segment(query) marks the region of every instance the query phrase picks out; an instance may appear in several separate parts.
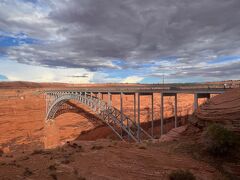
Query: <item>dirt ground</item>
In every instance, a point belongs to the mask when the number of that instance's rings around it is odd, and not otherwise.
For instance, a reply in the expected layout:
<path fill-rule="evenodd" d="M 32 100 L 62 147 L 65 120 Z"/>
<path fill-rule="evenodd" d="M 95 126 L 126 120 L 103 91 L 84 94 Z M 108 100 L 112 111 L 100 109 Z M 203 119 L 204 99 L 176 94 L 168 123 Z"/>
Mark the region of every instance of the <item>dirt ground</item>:
<path fill-rule="evenodd" d="M 200 180 L 210 180 L 221 179 L 221 173 L 214 167 L 204 162 L 193 159 L 190 154 L 176 151 L 177 147 L 181 140 L 163 143 L 153 143 L 133 144 L 103 139 L 102 140 L 92 141 L 74 141 L 67 143 L 63 146 L 56 149 L 48 150 L 38 150 L 26 152 L 4 155 L 1 157 L 0 172 L 2 179 L 56 179 L 91 179 L 95 180 L 120 179 L 147 179 L 151 180 L 158 179 L 168 179 L 168 175 L 171 171 L 179 169 L 189 170 L 191 172 Z"/>

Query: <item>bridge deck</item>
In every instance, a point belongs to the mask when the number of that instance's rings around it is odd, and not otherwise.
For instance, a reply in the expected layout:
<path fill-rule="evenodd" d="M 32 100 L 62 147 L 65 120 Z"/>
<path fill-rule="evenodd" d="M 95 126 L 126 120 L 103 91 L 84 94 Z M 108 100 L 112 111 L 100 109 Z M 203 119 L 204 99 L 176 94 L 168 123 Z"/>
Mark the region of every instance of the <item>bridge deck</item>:
<path fill-rule="evenodd" d="M 143 88 L 119 88 L 115 87 L 117 88 L 89 88 L 69 89 L 60 89 L 50 90 L 46 90 L 45 93 L 69 93 L 86 92 L 99 93 L 106 94 L 110 92 L 110 93 L 115 94 L 121 94 L 119 93 L 130 94 L 139 93 L 145 95 L 143 94 L 162 93 L 171 94 L 182 93 L 191 94 L 200 93 L 198 94 L 203 93 L 220 94 L 224 92 L 229 89 L 221 88 L 191 88 L 187 89 L 181 88 L 173 88 L 175 89 L 167 88 L 147 88 L 149 87 Z"/>

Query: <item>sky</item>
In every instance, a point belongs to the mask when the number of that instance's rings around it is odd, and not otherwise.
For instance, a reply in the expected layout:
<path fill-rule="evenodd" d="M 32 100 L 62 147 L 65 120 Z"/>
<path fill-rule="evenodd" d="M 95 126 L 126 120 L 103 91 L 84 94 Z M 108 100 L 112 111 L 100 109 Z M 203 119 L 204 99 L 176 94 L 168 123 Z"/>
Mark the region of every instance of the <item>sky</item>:
<path fill-rule="evenodd" d="M 216 81 L 231 79 L 240 79 L 240 0 L 234 0 L 124 0 L 4 0 L 0 0 L 0 81 L 24 81 L 47 82 L 90 83 L 162 83 L 164 75 L 165 82 L 172 83 Z"/>

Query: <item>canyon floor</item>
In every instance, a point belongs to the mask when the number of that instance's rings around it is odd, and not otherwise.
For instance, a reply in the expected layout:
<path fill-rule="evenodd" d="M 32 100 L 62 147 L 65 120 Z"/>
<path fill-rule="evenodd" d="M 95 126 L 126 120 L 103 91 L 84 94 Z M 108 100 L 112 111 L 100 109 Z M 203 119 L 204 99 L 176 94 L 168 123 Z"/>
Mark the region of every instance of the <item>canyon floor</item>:
<path fill-rule="evenodd" d="M 201 144 L 201 136 L 202 130 L 195 127 L 187 123 L 192 114 L 193 102 L 193 95 L 184 94 L 178 96 L 178 125 L 185 125 L 184 131 L 177 133 L 178 129 L 171 131 L 173 123 L 173 98 L 166 98 L 164 107 L 165 111 L 165 122 L 169 122 L 165 129 L 166 137 L 158 140 L 160 132 L 160 94 L 154 94 L 154 133 L 157 140 L 151 141 L 145 141 L 141 144 L 133 143 L 128 143 L 119 141 L 110 129 L 105 125 L 86 107 L 76 104 L 79 108 L 79 113 L 66 113 L 59 116 L 51 123 L 45 123 L 45 99 L 42 93 L 43 88 L 38 88 L 0 89 L 0 179 L 98 179 L 168 179 L 168 174 L 174 170 L 182 169 L 188 170 L 194 174 L 197 179 L 227 179 L 233 177 L 239 177 L 239 165 L 234 164 L 231 160 L 213 159 L 206 154 Z M 142 125 L 149 123 L 151 118 L 150 97 L 144 95 L 141 99 L 141 119 Z M 133 97 L 125 95 L 124 98 L 124 113 L 133 119 Z M 120 101 L 117 95 L 113 97 L 113 106 L 119 108 Z M 199 111 L 203 109 L 209 103 L 205 103 Z M 207 100 L 203 99 L 198 104 L 204 103 Z M 200 113 L 201 117 L 206 114 Z M 107 96 L 102 98 L 107 100 Z"/>

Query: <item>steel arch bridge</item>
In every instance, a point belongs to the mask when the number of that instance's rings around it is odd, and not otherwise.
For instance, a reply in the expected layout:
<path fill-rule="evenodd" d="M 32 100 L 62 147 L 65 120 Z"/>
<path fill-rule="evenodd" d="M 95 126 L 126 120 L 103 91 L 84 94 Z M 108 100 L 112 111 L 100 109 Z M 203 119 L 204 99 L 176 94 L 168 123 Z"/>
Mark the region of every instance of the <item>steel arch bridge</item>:
<path fill-rule="evenodd" d="M 220 94 L 225 92 L 226 88 L 215 86 L 210 87 L 208 86 L 203 88 L 195 87 L 190 88 L 188 87 L 177 88 L 159 87 L 127 87 L 99 88 L 90 88 L 72 89 L 68 90 L 64 89 L 60 90 L 48 90 L 43 92 L 46 96 L 46 121 L 54 120 L 59 114 L 59 110 L 65 105 L 69 104 L 69 100 L 74 100 L 86 106 L 92 110 L 96 116 L 109 126 L 118 137 L 123 140 L 127 139 L 132 141 L 139 142 L 144 139 L 152 139 L 154 136 L 153 132 L 154 126 L 154 105 L 153 100 L 154 102 L 153 93 L 160 93 L 161 96 L 160 113 L 161 120 L 160 125 L 160 131 L 161 135 L 164 134 L 164 96 L 171 96 L 175 97 L 174 111 L 175 127 L 179 126 L 178 125 L 177 108 L 177 95 L 182 93 L 187 94 L 194 94 L 194 101 L 193 106 L 195 111 L 198 106 L 198 98 L 205 98 L 209 99 L 211 94 Z M 140 96 L 147 96 L 151 96 L 151 132 L 150 134 L 143 129 L 140 124 Z M 128 95 L 134 95 L 134 120 L 131 119 L 123 113 L 123 94 Z M 120 95 L 120 110 L 112 106 L 112 94 Z M 101 99 L 101 94 L 107 94 L 108 98 L 107 102 L 103 100 L 103 96 Z"/>
<path fill-rule="evenodd" d="M 67 92 L 65 93 L 48 93 L 47 96 L 47 103 L 46 108 L 47 106 L 46 112 L 47 112 L 46 116 L 46 120 L 53 120 L 57 115 L 57 113 L 60 107 L 70 100 L 74 100 L 80 103 L 85 105 L 93 111 L 94 111 L 97 117 L 99 118 L 112 129 L 119 138 L 123 140 L 126 138 L 129 140 L 132 140 L 136 142 L 140 142 L 140 140 L 144 138 L 143 137 L 152 139 L 152 136 L 148 134 L 145 130 L 141 128 L 139 124 L 138 124 L 133 120 L 124 114 L 119 110 L 111 105 L 111 104 L 104 101 L 98 97 L 91 94 L 79 92 Z"/>

